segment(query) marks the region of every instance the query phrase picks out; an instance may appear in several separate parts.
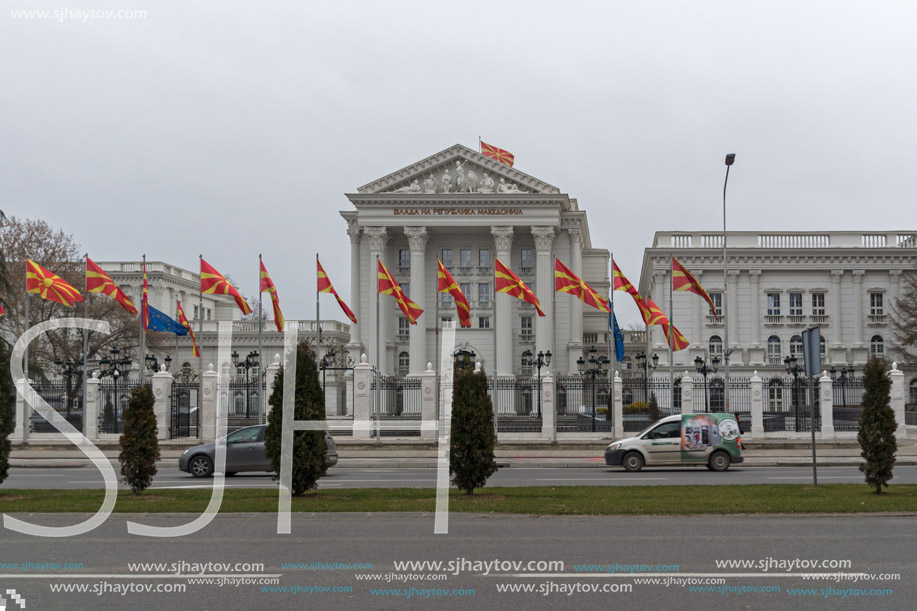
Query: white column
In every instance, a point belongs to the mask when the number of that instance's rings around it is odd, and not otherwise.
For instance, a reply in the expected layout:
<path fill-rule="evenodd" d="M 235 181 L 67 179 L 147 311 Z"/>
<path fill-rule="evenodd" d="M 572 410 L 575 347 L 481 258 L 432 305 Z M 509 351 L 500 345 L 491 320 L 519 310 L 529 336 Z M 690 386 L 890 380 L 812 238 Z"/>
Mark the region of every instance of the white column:
<path fill-rule="evenodd" d="M 895 415 L 897 425 L 896 432 L 896 437 L 900 439 L 907 436 L 906 432 L 904 384 L 904 375 L 902 371 L 897 368 L 897 363 L 892 363 L 892 369 L 888 374 L 891 379 L 891 384 L 890 403 Z"/>
<path fill-rule="evenodd" d="M 269 402 L 274 390 L 274 383 L 281 366 L 281 358 L 279 353 L 275 353 L 272 362 L 265 369 L 265 391 L 267 399 L 265 403 L 267 405 L 265 415 L 269 414 L 271 407 Z"/>
<path fill-rule="evenodd" d="M 535 311 L 535 331 L 536 335 L 535 354 L 554 350 L 553 273 L 552 248 L 555 234 L 554 226 L 536 226 L 531 229 L 536 248 L 536 282 L 535 291 L 542 309 L 547 316 L 541 317 Z"/>
<path fill-rule="evenodd" d="M 157 438 L 160 440 L 165 440 L 170 438 L 171 421 L 171 391 L 173 380 L 172 374 L 163 370 L 153 374 L 151 384 L 154 400 L 154 412 L 157 423 Z"/>
<path fill-rule="evenodd" d="M 541 378 L 542 422 L 542 437 L 545 439 L 554 439 L 554 431 L 556 412 L 554 397 L 554 379 L 550 374 L 550 370 L 545 370 L 548 372 Z"/>
<path fill-rule="evenodd" d="M 354 368 L 353 428 L 353 439 L 370 439 L 372 430 L 372 405 L 371 388 L 373 375 L 371 366 L 367 362 L 367 356 L 362 354 L 359 363 Z"/>
<path fill-rule="evenodd" d="M 760 333 L 762 325 L 762 321 L 760 315 L 760 303 L 761 299 L 760 288 L 760 282 L 761 270 L 749 270 L 750 288 L 751 310 L 751 331 L 752 335 L 751 339 L 752 347 L 757 348 L 761 346 L 761 337 Z"/>
<path fill-rule="evenodd" d="M 436 373 L 432 368 L 432 363 L 427 363 L 425 371 L 420 374 L 422 390 L 421 399 L 421 417 L 423 425 L 436 424 L 438 417 L 436 411 L 437 402 L 436 389 Z M 420 433 L 421 439 L 436 439 L 438 431 L 434 428 L 422 428 Z M 412 354 L 412 367 L 413 365 L 413 352 Z"/>
<path fill-rule="evenodd" d="M 350 239 L 351 249 L 350 307 L 357 316 L 359 322 L 361 319 L 361 308 L 360 261 L 360 238 L 362 229 L 356 221 L 349 221 L 347 232 Z M 359 349 L 361 344 L 360 337 L 360 328 L 359 323 L 355 324 L 351 322 L 350 331 L 350 343 L 352 347 Z M 350 355 L 356 360 L 356 355 Z"/>
<path fill-rule="evenodd" d="M 200 401 L 200 409 L 199 424 L 201 428 L 201 438 L 203 442 L 215 441 L 217 430 L 217 391 L 219 375 L 214 369 L 212 362 L 208 367 L 208 371 L 203 373 L 203 396 Z"/>
<path fill-rule="evenodd" d="M 497 372 L 498 376 L 513 376 L 512 357 L 512 332 L 513 328 L 512 311 L 512 298 L 505 295 L 497 294 L 495 289 L 495 321 L 496 326 L 495 343 Z M 513 236 L 513 226 L 491 226 L 491 232 L 495 241 L 495 250 L 496 256 L 505 266 L 512 268 L 511 252 Z"/>
<path fill-rule="evenodd" d="M 668 301 L 665 292 L 665 287 L 667 283 L 667 273 L 663 270 L 657 270 L 652 273 L 653 281 L 652 298 L 656 305 L 665 313 L 668 309 Z M 668 352 L 666 340 L 661 325 L 652 325 L 649 329 L 651 350 L 659 355 L 661 361 L 668 362 Z M 651 358 L 652 354 L 647 354 L 648 358 Z"/>
<path fill-rule="evenodd" d="M 426 356 L 426 327 L 428 322 L 435 314 L 435 309 L 429 308 L 425 302 L 426 293 L 425 286 L 426 269 L 425 256 L 425 250 L 428 238 L 426 227 L 405 227 L 405 233 L 408 239 L 410 251 L 410 278 L 411 284 L 409 297 L 423 309 L 424 313 L 415 325 L 410 325 L 409 351 L 410 375 L 419 375 L 423 372 L 427 361 Z"/>
<path fill-rule="evenodd" d="M 832 380 L 825 370 L 819 380 L 819 404 L 821 424 L 821 439 L 832 439 L 836 436 L 833 424 L 833 385 Z"/>
<path fill-rule="evenodd" d="M 843 326 L 841 318 L 841 304 L 842 300 L 841 287 L 841 280 L 845 270 L 831 270 L 831 276 L 832 286 L 831 291 L 828 297 L 831 301 L 831 319 L 829 322 L 832 329 L 831 336 L 833 340 L 830 346 L 839 348 L 843 346 Z"/>
<path fill-rule="evenodd" d="M 764 432 L 763 419 L 764 403 L 765 399 L 763 395 L 763 380 L 755 370 L 750 380 L 751 402 L 751 426 L 750 437 L 763 437 Z"/>
<path fill-rule="evenodd" d="M 98 371 L 93 371 L 91 376 L 87 381 L 86 403 L 83 409 L 83 434 L 89 439 L 98 439 L 98 419 L 101 408 L 101 395 L 100 390 L 101 380 L 98 376 Z"/>
<path fill-rule="evenodd" d="M 28 442 L 28 437 L 30 433 L 30 418 L 31 410 L 24 398 L 28 388 L 26 380 L 21 378 L 16 382 L 17 390 L 15 402 L 15 426 L 13 436 L 13 440 L 24 443 Z"/>
<path fill-rule="evenodd" d="M 681 414 L 687 414 L 694 413 L 693 398 L 693 390 L 694 382 L 692 376 L 691 378 L 686 370 L 681 381 L 680 390 L 682 394 L 681 406 Z"/>
<path fill-rule="evenodd" d="M 728 270 L 727 275 L 728 286 L 727 293 L 727 321 L 730 346 L 724 346 L 724 353 L 729 351 L 730 349 L 741 345 L 738 334 L 739 309 L 738 290 L 738 282 L 739 270 Z M 742 350 L 735 350 L 730 357 L 730 364 L 735 365 L 741 365 Z"/>
<path fill-rule="evenodd" d="M 387 370 L 385 366 L 386 356 L 387 337 L 386 332 L 387 328 L 386 311 L 383 300 L 391 300 L 392 298 L 384 295 L 378 297 L 379 301 L 378 328 L 377 324 L 376 301 L 378 271 L 377 259 L 385 265 L 385 247 L 389 239 L 389 235 L 385 227 L 365 227 L 365 233 L 369 240 L 370 255 L 367 268 L 368 275 L 371 280 L 368 295 L 372 300 L 368 309 L 369 329 L 367 345 L 369 360 L 383 372 Z"/>
<path fill-rule="evenodd" d="M 614 431 L 613 435 L 616 440 L 624 437 L 623 424 L 623 381 L 620 377 L 619 372 L 615 371 L 613 382 L 613 423 Z"/>
<path fill-rule="evenodd" d="M 863 303 L 864 301 L 863 284 L 863 276 L 866 270 L 853 270 L 854 293 L 855 315 L 855 334 L 854 347 L 864 347 Z"/>
<path fill-rule="evenodd" d="M 582 355 L 583 325 L 583 303 L 578 299 L 569 299 L 570 311 L 570 338 L 568 346 L 568 360 L 567 367 L 568 375 L 577 375 L 576 360 Z M 571 269 L 578 276 L 582 278 L 582 251 L 583 239 L 581 227 L 568 227 L 567 231 L 571 246 Z"/>

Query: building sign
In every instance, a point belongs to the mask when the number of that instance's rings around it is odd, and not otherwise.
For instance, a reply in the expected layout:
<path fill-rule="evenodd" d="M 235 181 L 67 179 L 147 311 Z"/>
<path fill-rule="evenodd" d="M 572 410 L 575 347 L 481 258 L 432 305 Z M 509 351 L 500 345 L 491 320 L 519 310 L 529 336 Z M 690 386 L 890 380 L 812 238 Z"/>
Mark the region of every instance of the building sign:
<path fill-rule="evenodd" d="M 406 208 L 397 208 L 393 209 L 393 215 L 398 216 L 473 216 L 479 215 L 486 216 L 519 216 L 523 215 L 523 208 L 473 208 L 469 207 L 441 208 L 432 208 L 408 207 Z"/>

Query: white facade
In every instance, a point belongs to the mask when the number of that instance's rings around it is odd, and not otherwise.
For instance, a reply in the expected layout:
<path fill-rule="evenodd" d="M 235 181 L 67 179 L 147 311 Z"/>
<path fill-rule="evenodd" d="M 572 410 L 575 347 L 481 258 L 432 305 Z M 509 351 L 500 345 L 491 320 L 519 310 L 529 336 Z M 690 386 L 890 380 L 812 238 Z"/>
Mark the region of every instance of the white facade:
<path fill-rule="evenodd" d="M 346 196 L 356 209 L 340 212 L 347 222 L 351 245 L 351 305 L 360 323 L 351 327 L 350 351 L 356 361 L 362 352 L 385 372 L 418 375 L 436 358 L 437 299 L 441 305 L 439 316 L 459 323 L 453 306 L 437 293 L 436 259 L 442 259 L 470 301 L 472 328 L 456 330 L 456 348 L 474 352 L 486 371 L 500 375 L 520 374 L 522 351 L 553 351 L 552 369 L 564 374 L 576 371 L 575 360 L 582 353 L 584 333 L 605 337 L 608 315 L 587 307 L 570 295 L 554 295 L 554 256 L 558 257 L 602 295 L 608 292 L 609 251 L 592 247 L 586 216 L 574 200 L 556 188 L 458 144 L 437 154 L 362 187 Z M 392 296 L 379 296 L 378 336 L 382 340 L 377 346 L 377 256 L 424 312 L 416 325 L 408 325 Z M 539 317 L 534 308 L 517 299 L 494 292 L 493 257 L 510 267 L 536 294 L 547 317 Z"/>
<path fill-rule="evenodd" d="M 715 354 L 721 357 L 728 324 L 730 373 L 748 376 L 755 370 L 763 373 L 784 371 L 783 358 L 795 354 L 802 365 L 801 334 L 805 328 L 818 325 L 824 342 L 821 369 L 855 367 L 859 373 L 871 353 L 896 360 L 895 337 L 890 315 L 901 289 L 901 274 L 917 264 L 917 231 L 860 232 L 856 231 L 804 232 L 727 232 L 726 316 L 716 322 L 708 306 L 698 295 L 683 291 L 673 292 L 673 323 L 691 343 L 689 348 L 674 354 L 676 372 L 693 371 L 693 359 L 698 356 L 708 360 Z M 671 289 L 671 256 L 675 256 L 700 282 L 715 301 L 722 299 L 724 284 L 722 233 L 684 232 L 663 232 L 655 234 L 653 246 L 645 250 L 639 288 L 668 314 Z M 669 353 L 661 327 L 652 327 L 649 350 L 660 355 L 660 370 L 668 367 Z M 914 372 L 906 371 L 909 382 Z"/>

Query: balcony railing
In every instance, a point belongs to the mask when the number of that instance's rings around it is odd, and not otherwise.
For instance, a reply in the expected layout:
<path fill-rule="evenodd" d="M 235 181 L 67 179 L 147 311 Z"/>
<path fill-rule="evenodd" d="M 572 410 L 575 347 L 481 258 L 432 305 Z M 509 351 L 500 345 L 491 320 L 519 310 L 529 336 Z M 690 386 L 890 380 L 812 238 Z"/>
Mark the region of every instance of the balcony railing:
<path fill-rule="evenodd" d="M 397 336 L 397 341 L 400 342 L 408 342 L 409 340 L 409 334 L 407 333 L 399 333 Z"/>
<path fill-rule="evenodd" d="M 782 315 L 765 315 L 765 324 L 783 324 L 783 319 Z"/>
<path fill-rule="evenodd" d="M 399 265 L 397 268 L 397 272 L 396 273 L 403 275 L 411 273 L 410 272 L 410 266 L 403 266 Z"/>
<path fill-rule="evenodd" d="M 535 339 L 534 334 L 530 333 L 521 333 L 519 336 L 519 341 L 522 343 L 534 343 Z"/>
<path fill-rule="evenodd" d="M 520 272 L 521 274 L 530 275 L 534 273 L 534 267 L 529 266 L 525 266 L 520 268 Z"/>
<path fill-rule="evenodd" d="M 458 274 L 465 275 L 469 275 L 473 274 L 474 270 L 471 266 L 460 266 L 457 271 Z"/>
<path fill-rule="evenodd" d="M 706 318 L 708 326 L 722 326 L 725 320 L 725 317 L 721 315 L 718 318 L 711 314 L 706 314 Z"/>
<path fill-rule="evenodd" d="M 490 275 L 492 272 L 492 268 L 489 266 L 478 266 L 477 270 L 477 274 L 480 275 Z"/>
<path fill-rule="evenodd" d="M 485 300 L 477 300 L 475 307 L 478 309 L 488 309 L 492 308 L 493 304 L 492 300 L 487 299 Z"/>
<path fill-rule="evenodd" d="M 882 314 L 869 314 L 869 323 L 875 325 L 881 325 L 886 323 L 886 315 Z"/>
<path fill-rule="evenodd" d="M 805 316 L 798 314 L 790 314 L 788 317 L 789 324 L 800 325 L 805 323 Z"/>

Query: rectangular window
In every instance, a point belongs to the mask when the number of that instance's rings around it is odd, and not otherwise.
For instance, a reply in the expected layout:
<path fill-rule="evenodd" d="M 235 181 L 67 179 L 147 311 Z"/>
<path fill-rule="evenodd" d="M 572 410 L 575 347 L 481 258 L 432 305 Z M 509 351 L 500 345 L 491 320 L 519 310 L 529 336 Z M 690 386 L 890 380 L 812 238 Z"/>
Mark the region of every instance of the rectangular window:
<path fill-rule="evenodd" d="M 410 267 L 410 249 L 399 249 L 399 255 L 398 264 L 399 268 L 406 270 Z"/>
<path fill-rule="evenodd" d="M 789 316 L 803 316 L 802 293 L 789 293 Z"/>
<path fill-rule="evenodd" d="M 722 297 L 723 297 L 722 293 L 714 292 L 709 294 L 714 304 L 717 317 L 722 318 L 723 314 L 722 309 Z"/>
<path fill-rule="evenodd" d="M 453 260 L 452 257 L 452 249 L 442 249 L 441 254 L 441 260 L 444 266 L 451 269 Z"/>
<path fill-rule="evenodd" d="M 471 267 L 472 263 L 472 249 L 460 249 L 460 267 Z"/>
<path fill-rule="evenodd" d="M 199 307 L 198 305 L 194 305 L 193 308 L 194 308 L 193 313 L 193 317 L 195 320 L 199 318 Z"/>
<path fill-rule="evenodd" d="M 470 294 L 471 296 L 471 284 L 466 282 L 462 282 L 464 283 L 459 283 L 459 288 L 465 296 L 467 300 Z"/>
<path fill-rule="evenodd" d="M 438 294 L 440 295 L 440 299 L 441 307 L 450 307 L 453 303 L 453 297 L 448 293 L 442 292 Z"/>
<path fill-rule="evenodd" d="M 409 298 L 411 297 L 410 294 L 410 284 L 409 282 L 405 282 L 403 283 L 399 283 L 405 296 Z"/>
<path fill-rule="evenodd" d="M 884 316 L 884 293 L 870 293 L 870 314 L 873 316 Z"/>
<path fill-rule="evenodd" d="M 398 335 L 401 337 L 405 337 L 409 335 L 410 323 L 406 317 L 398 317 Z"/>
<path fill-rule="evenodd" d="M 825 293 L 812 293 L 812 316 L 825 316 Z"/>
<path fill-rule="evenodd" d="M 478 265 L 481 267 L 488 268 L 491 266 L 491 255 L 489 249 L 479 249 L 479 261 Z"/>
<path fill-rule="evenodd" d="M 452 317 L 450 316 L 448 317 L 441 317 L 441 327 L 443 328 L 447 328 L 452 327 Z"/>
<path fill-rule="evenodd" d="M 484 307 L 489 306 L 490 302 L 490 283 L 478 283 L 478 303 L 479 307 Z"/>
<path fill-rule="evenodd" d="M 767 293 L 767 316 L 780 316 L 780 293 Z"/>
<path fill-rule="evenodd" d="M 206 316 L 206 320 L 211 320 L 211 309 L 207 308 L 205 310 Z"/>
<path fill-rule="evenodd" d="M 530 273 L 534 265 L 534 255 L 533 249 L 527 248 L 522 248 L 521 251 L 521 263 L 520 263 L 523 273 Z"/>
<path fill-rule="evenodd" d="M 521 335 L 533 335 L 533 328 L 532 326 L 533 320 L 531 316 L 522 316 L 521 319 Z"/>
<path fill-rule="evenodd" d="M 489 329 L 490 327 L 490 317 L 488 316 L 483 316 L 478 318 L 479 326 L 480 329 Z"/>

